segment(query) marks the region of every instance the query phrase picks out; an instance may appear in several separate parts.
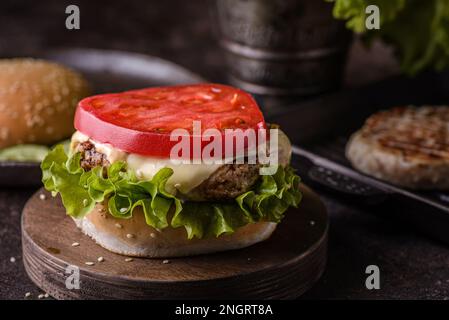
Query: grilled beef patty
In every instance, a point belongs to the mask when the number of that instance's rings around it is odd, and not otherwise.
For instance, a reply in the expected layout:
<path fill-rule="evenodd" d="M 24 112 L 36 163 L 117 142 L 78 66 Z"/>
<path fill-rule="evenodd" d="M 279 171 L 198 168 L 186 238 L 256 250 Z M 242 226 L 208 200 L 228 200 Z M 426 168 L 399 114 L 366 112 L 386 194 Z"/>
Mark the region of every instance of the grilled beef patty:
<path fill-rule="evenodd" d="M 377 113 L 368 118 L 363 127 L 352 136 L 347 146 L 346 155 L 354 167 L 365 173 L 394 184 L 414 189 L 438 189 L 449 190 L 449 106 L 428 106 L 418 107 L 410 106 L 391 109 Z"/>
<path fill-rule="evenodd" d="M 106 155 L 97 151 L 93 143 L 89 141 L 79 143 L 75 150 L 75 151 L 81 153 L 81 166 L 84 170 L 88 171 L 95 167 L 100 166 L 107 166 L 111 163 L 106 159 Z"/>

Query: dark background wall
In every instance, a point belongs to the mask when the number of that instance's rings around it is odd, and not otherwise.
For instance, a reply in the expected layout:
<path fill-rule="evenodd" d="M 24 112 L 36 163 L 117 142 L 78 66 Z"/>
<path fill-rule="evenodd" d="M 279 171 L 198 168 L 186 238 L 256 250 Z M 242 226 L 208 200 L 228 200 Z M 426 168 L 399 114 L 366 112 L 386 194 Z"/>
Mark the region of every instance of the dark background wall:
<path fill-rule="evenodd" d="M 102 0 L 98 1 L 86 0 L 41 0 L 37 1 L 27 0 L 0 0 L 0 56 L 4 57 L 30 54 L 36 51 L 60 46 L 79 47 L 89 47 L 124 50 L 152 54 L 166 58 L 190 68 L 212 80 L 218 81 L 222 76 L 221 64 L 222 58 L 215 38 L 214 25 L 211 13 L 212 0 L 159 0 L 155 1 L 143 0 Z M 81 15 L 81 30 L 66 30 L 65 25 L 66 14 L 64 9 L 71 4 L 79 5 Z"/>
<path fill-rule="evenodd" d="M 214 0 L 68 0 L 0 0 L 0 58 L 30 54 L 53 47 L 90 47 L 131 51 L 156 55 L 176 62 L 214 81 L 222 81 L 224 72 L 222 53 L 216 42 L 214 20 L 210 18 L 210 6 Z M 417 237 L 408 230 L 372 215 L 336 202 L 328 201 L 332 222 L 328 269 L 321 281 L 305 298 L 442 298 L 448 298 L 447 279 L 447 266 L 449 262 L 446 248 L 425 238 Z M 22 264 L 11 265 L 9 258 L 20 251 L 20 211 L 31 191 L 17 191 L 1 190 L 0 195 L 0 213 L 5 217 L 0 232 L 7 241 L 0 250 L 4 258 L 0 262 L 0 298 L 22 298 L 25 292 L 32 291 L 35 297 L 38 290 L 25 278 Z M 346 85 L 358 85 L 385 77 L 397 71 L 390 49 L 376 43 L 372 51 L 366 51 L 357 41 L 352 48 L 346 74 Z M 372 256 L 378 257 L 386 277 L 380 292 L 368 292 L 356 277 L 364 274 L 361 267 L 373 262 Z M 72 31 L 65 29 L 65 7 L 70 4 L 77 4 L 81 10 L 81 31 Z M 24 277 L 18 280 L 17 274 Z"/>
<path fill-rule="evenodd" d="M 225 72 L 222 52 L 218 46 L 216 25 L 213 14 L 214 0 L 57 0 L 0 0 L 0 57 L 9 57 L 23 55 L 31 55 L 35 52 L 54 47 L 85 47 L 123 50 L 151 54 L 171 60 L 193 70 L 211 81 L 223 81 Z M 397 72 L 397 67 L 389 49 L 377 43 L 372 50 L 366 51 L 357 40 L 349 53 L 349 63 L 346 69 L 345 85 L 359 85 L 388 76 Z M 81 13 L 81 30 L 66 30 L 65 25 L 65 8 L 71 4 L 79 5 Z"/>

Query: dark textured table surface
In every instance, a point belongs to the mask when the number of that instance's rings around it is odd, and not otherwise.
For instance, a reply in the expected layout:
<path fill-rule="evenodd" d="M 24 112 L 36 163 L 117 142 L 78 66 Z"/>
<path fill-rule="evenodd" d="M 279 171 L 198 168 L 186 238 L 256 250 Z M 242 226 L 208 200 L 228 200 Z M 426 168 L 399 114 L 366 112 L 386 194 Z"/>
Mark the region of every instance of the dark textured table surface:
<path fill-rule="evenodd" d="M 87 1 L 77 1 L 81 8 L 82 26 L 80 31 L 68 31 L 64 27 L 66 1 L 51 2 L 13 1 L 3 0 L 0 5 L 0 56 L 14 56 L 51 47 L 92 47 L 133 51 L 157 55 L 174 61 L 214 81 L 223 81 L 224 71 L 220 50 L 214 41 L 213 28 L 208 18 L 207 0 L 182 1 L 178 0 L 154 1 L 99 1 L 94 3 Z M 449 248 L 441 244 L 415 233 L 402 225 L 367 212 L 349 204 L 343 204 L 336 199 L 323 196 L 330 215 L 329 259 L 327 268 L 321 280 L 303 297 L 309 299 L 389 299 L 449 299 Z M 26 276 L 21 259 L 20 220 L 21 209 L 34 190 L 2 188 L 0 192 L 0 299 L 22 299 L 27 291 L 36 297 L 40 292 Z M 395 71 L 385 49 L 379 49 L 384 56 L 379 63 L 379 54 L 361 55 L 356 46 L 352 53 L 347 76 L 347 84 L 356 85 Z M 373 264 L 379 266 L 381 285 L 380 290 L 367 290 L 365 286 L 365 267 Z M 359 80 L 354 82 L 355 74 Z"/>

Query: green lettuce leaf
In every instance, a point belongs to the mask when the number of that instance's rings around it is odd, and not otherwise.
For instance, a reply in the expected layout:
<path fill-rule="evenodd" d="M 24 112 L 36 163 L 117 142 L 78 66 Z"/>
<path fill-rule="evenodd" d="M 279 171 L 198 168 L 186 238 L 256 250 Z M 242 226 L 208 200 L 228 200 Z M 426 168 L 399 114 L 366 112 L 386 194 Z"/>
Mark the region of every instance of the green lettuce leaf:
<path fill-rule="evenodd" d="M 133 172 L 127 171 L 125 162 L 116 162 L 108 167 L 97 167 L 85 172 L 80 165 L 80 153 L 68 157 L 62 145 L 58 145 L 47 154 L 41 165 L 44 186 L 55 196 L 59 193 L 68 215 L 78 218 L 83 217 L 91 211 L 96 203 L 107 201 L 109 211 L 111 215 L 117 218 L 127 219 L 131 218 L 136 207 L 141 207 L 144 213 L 146 222 L 149 226 L 160 229 L 168 227 L 185 227 L 188 239 L 209 237 L 232 233 L 238 228 L 250 223 L 261 221 L 280 222 L 289 206 L 297 207 L 301 199 L 301 194 L 298 188 L 299 178 L 291 167 L 284 168 L 279 166 L 277 172 L 272 176 L 261 176 L 254 189 L 241 195 L 232 201 L 224 202 L 203 202 L 183 201 L 166 191 L 165 185 L 167 181 L 173 174 L 173 170 L 169 168 L 163 168 L 150 180 L 138 180 Z"/>
<path fill-rule="evenodd" d="M 33 162 L 38 163 L 42 162 L 46 155 L 50 150 L 49 146 L 44 145 L 34 144 L 20 144 L 16 145 L 2 149 L 0 149 L 0 161 L 6 161 L 29 162 Z M 64 147 L 66 152 L 68 152 L 70 144 L 70 139 L 59 142 L 58 144 L 62 144 Z"/>
<path fill-rule="evenodd" d="M 0 150 L 0 161 L 7 161 L 30 162 L 38 162 L 38 163 L 42 161 L 49 150 L 47 146 L 31 144 L 22 144 L 6 148 Z"/>
<path fill-rule="evenodd" d="M 325 0 L 328 2 L 334 2 L 333 12 L 333 16 L 339 19 L 346 20 L 346 24 L 347 28 L 357 33 L 362 33 L 366 31 L 365 22 L 367 17 L 366 12 L 366 7 L 369 5 L 375 5 L 379 7 L 380 15 L 380 29 L 387 23 L 394 20 L 405 6 L 407 0 Z"/>
<path fill-rule="evenodd" d="M 379 38 L 394 46 L 399 59 L 402 71 L 410 75 L 414 75 L 426 69 L 431 68 L 440 71 L 449 67 L 449 1 L 443 0 L 325 0 L 334 3 L 333 14 L 335 18 L 345 20 L 347 28 L 363 35 L 369 44 L 375 38 Z M 365 8 L 371 4 L 379 6 L 380 15 L 380 30 L 366 30 L 365 22 L 366 18 Z"/>

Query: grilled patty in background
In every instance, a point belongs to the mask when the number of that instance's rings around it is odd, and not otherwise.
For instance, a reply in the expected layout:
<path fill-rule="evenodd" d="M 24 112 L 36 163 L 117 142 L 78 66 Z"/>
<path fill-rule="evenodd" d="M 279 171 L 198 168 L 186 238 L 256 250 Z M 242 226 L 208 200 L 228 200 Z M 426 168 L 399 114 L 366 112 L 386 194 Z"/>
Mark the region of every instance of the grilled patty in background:
<path fill-rule="evenodd" d="M 419 107 L 410 106 L 401 107 L 377 113 L 368 118 L 362 128 L 353 135 L 348 143 L 346 153 L 347 157 L 356 169 L 380 179 L 402 186 L 414 189 L 449 189 L 449 107 L 443 106 L 427 106 Z"/>

